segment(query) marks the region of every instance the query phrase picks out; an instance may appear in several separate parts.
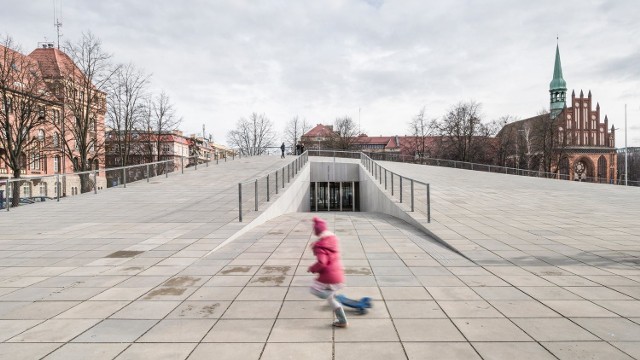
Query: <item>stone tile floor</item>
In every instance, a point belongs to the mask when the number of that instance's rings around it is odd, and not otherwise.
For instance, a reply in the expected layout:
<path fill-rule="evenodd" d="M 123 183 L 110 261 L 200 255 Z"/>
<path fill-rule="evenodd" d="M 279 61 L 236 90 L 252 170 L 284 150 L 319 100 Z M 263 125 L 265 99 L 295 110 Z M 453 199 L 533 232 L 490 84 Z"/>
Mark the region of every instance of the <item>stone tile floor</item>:
<path fill-rule="evenodd" d="M 248 159 L 198 171 L 200 176 L 171 177 L 153 184 L 106 191 L 95 198 L 85 194 L 56 204 L 20 208 L 0 216 L 0 305 L 0 359 L 367 359 L 640 359 L 640 229 L 637 225 L 640 203 L 635 189 L 534 179 L 398 164 L 396 170 L 432 184 L 434 213 L 428 229 L 465 255 L 452 253 L 410 225 L 386 215 L 366 213 L 323 213 L 332 228 L 340 237 L 348 281 L 343 293 L 351 297 L 373 296 L 374 308 L 363 317 L 349 311 L 350 328 L 332 329 L 332 315 L 326 303 L 309 295 L 308 288 L 312 278 L 305 270 L 314 260 L 308 246 L 311 240 L 310 214 L 286 214 L 251 230 L 206 257 L 208 253 L 243 226 L 233 221 L 233 192 L 241 175 L 250 177 L 282 163 L 275 157 L 255 160 Z"/>
<path fill-rule="evenodd" d="M 343 293 L 353 298 L 373 296 L 375 306 L 364 316 L 348 310 L 350 325 L 347 329 L 331 328 L 332 314 L 326 302 L 309 295 L 308 288 L 312 278 L 305 270 L 313 262 L 310 214 L 287 214 L 258 227 L 207 257 L 185 250 L 204 243 L 200 240 L 165 239 L 163 247 L 125 258 L 106 258 L 115 248 L 95 242 L 89 247 L 94 260 L 75 267 L 66 256 L 73 243 L 52 242 L 30 239 L 15 240 L 13 251 L 4 250 L 0 272 L 0 359 L 142 359 L 429 359 L 508 359 L 521 358 L 550 359 L 628 359 L 640 357 L 640 303 L 637 298 L 638 274 L 613 274 L 604 267 L 598 271 L 570 268 L 503 265 L 485 266 L 475 264 L 442 247 L 407 224 L 386 215 L 358 213 L 324 213 L 331 227 L 340 237 L 348 283 Z M 18 259 L 22 265 L 11 266 L 4 261 Z M 614 288 L 629 288 L 626 294 Z M 74 256 L 90 256 L 83 251 Z"/>

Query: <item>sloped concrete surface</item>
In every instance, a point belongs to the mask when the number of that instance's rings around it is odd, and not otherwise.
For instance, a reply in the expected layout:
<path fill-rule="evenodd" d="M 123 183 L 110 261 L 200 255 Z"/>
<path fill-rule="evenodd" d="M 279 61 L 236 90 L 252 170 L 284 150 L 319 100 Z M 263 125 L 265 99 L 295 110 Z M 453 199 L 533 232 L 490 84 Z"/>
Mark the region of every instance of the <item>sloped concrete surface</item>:
<path fill-rule="evenodd" d="M 331 328 L 332 314 L 325 301 L 314 298 L 307 290 L 313 277 L 305 271 L 314 260 L 308 244 L 312 241 L 310 213 L 288 213 L 248 230 L 223 247 L 215 248 L 245 226 L 237 221 L 237 184 L 288 163 L 275 156 L 232 162 L 117 189 L 15 209 L 0 216 L 0 359 L 295 359 L 579 359 L 592 358 L 625 359 L 640 358 L 640 242 L 638 189 L 574 183 L 384 162 L 391 170 L 432 183 L 432 223 L 423 226 L 462 252 L 467 258 L 448 250 L 405 221 L 378 213 L 320 213 L 339 236 L 348 280 L 343 293 L 351 297 L 372 296 L 375 305 L 366 316 L 348 312 L 350 326 L 346 329 Z"/>

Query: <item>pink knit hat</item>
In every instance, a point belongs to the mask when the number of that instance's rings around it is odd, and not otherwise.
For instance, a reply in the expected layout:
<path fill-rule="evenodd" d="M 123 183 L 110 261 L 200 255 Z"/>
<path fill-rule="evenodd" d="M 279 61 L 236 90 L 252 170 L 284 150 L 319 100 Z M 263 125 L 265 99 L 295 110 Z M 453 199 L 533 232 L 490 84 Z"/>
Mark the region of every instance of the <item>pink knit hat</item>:
<path fill-rule="evenodd" d="M 327 230 L 327 226 L 325 221 L 322 219 L 318 217 L 314 217 L 313 220 L 314 223 L 313 228 L 314 232 L 316 236 L 320 235 L 323 231 Z"/>

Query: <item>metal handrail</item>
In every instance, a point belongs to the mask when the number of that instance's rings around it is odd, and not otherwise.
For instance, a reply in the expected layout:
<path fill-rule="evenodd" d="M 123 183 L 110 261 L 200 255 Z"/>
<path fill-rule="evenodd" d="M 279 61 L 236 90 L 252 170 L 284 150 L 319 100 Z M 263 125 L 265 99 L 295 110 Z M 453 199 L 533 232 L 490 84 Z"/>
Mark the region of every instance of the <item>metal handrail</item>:
<path fill-rule="evenodd" d="M 243 185 L 253 185 L 253 208 L 255 212 L 259 211 L 261 205 L 272 201 L 271 191 L 273 190 L 276 195 L 279 193 L 279 189 L 285 189 L 285 186 L 291 183 L 291 182 L 303 167 L 307 164 L 309 154 L 306 150 L 303 154 L 299 155 L 292 161 L 288 163 L 284 166 L 257 178 L 238 183 L 238 215 L 239 222 L 243 222 L 243 196 L 242 198 Z M 264 196 L 262 191 L 259 189 L 264 189 Z M 264 187 L 259 186 L 261 182 Z M 272 184 L 272 174 L 274 179 Z"/>
<path fill-rule="evenodd" d="M 415 164 L 445 167 L 451 167 L 461 169 L 477 171 L 482 171 L 496 173 L 552 179 L 565 180 L 570 180 L 569 174 L 563 174 L 524 169 L 494 165 L 468 162 L 455 160 L 432 158 L 427 158 L 423 157 L 417 158 L 413 156 L 394 153 L 382 152 L 362 152 L 376 160 L 414 163 Z M 620 179 L 614 183 L 604 181 L 594 177 L 587 177 L 582 179 L 574 179 L 574 181 L 595 183 L 620 185 Z M 640 186 L 640 181 L 628 181 L 632 186 Z"/>
<path fill-rule="evenodd" d="M 145 179 L 148 183 L 151 177 L 155 177 L 163 175 L 168 178 L 169 172 L 177 171 L 178 168 L 175 163 L 179 157 L 180 161 L 180 170 L 183 175 L 185 167 L 185 160 L 187 160 L 187 169 L 190 162 L 189 160 L 194 159 L 194 171 L 197 170 L 198 164 L 204 164 L 207 168 L 212 161 L 219 165 L 220 156 L 213 159 L 208 159 L 204 160 L 197 156 L 182 156 L 171 159 L 139 164 L 98 169 L 79 172 L 67 173 L 61 173 L 49 175 L 21 177 L 22 178 L 10 178 L 0 181 L 0 189 L 4 186 L 5 194 L 0 202 L 0 210 L 10 211 L 12 196 L 11 191 L 17 182 L 19 187 L 24 183 L 55 178 L 54 187 L 56 202 L 60 201 L 62 189 L 62 181 L 66 183 L 67 177 L 73 177 L 83 175 L 93 175 L 93 182 L 92 187 L 94 194 L 98 194 L 98 174 L 104 173 L 105 182 L 109 180 L 108 173 L 122 172 L 122 183 L 118 180 L 117 184 L 110 186 L 107 182 L 106 187 L 112 187 L 122 185 L 125 189 L 127 184 Z M 127 173 L 138 168 L 142 168 L 144 177 L 140 179 L 131 181 L 127 181 Z M 151 167 L 158 167 L 164 165 L 160 173 L 151 176 Z M 37 198 L 44 197 L 51 199 L 51 197 L 44 195 L 32 196 Z M 227 160 L 227 156 L 223 157 L 225 163 Z M 235 152 L 231 158 L 235 160 Z"/>
<path fill-rule="evenodd" d="M 374 177 L 374 180 L 378 181 L 381 186 L 383 185 L 383 169 L 384 171 L 384 189 L 387 190 L 387 182 L 388 174 L 390 175 L 391 191 L 391 197 L 395 198 L 394 189 L 394 178 L 396 175 L 399 179 L 398 190 L 398 197 L 399 203 L 403 203 L 403 180 L 408 180 L 410 184 L 410 211 L 414 213 L 416 208 L 415 203 L 416 194 L 415 193 L 415 184 L 419 184 L 425 186 L 426 192 L 426 208 L 427 222 L 430 223 L 431 215 L 430 184 L 409 177 L 403 176 L 388 169 L 382 166 L 366 154 L 363 152 L 361 155 L 361 163 L 366 170 Z"/>
<path fill-rule="evenodd" d="M 388 174 L 390 174 L 391 190 L 392 199 L 395 195 L 394 188 L 394 177 L 399 177 L 399 202 L 403 204 L 403 179 L 410 181 L 410 206 L 411 212 L 415 212 L 415 193 L 414 188 L 416 183 L 426 187 L 426 208 L 427 220 L 430 224 L 431 215 L 430 198 L 430 184 L 404 176 L 395 173 L 380 165 L 365 153 L 353 151 L 329 150 L 308 150 L 309 154 L 313 156 L 324 156 L 338 158 L 355 158 L 360 159 L 361 165 L 373 176 L 375 181 L 379 181 L 381 186 L 383 183 L 383 169 L 384 171 L 384 189 L 387 190 L 387 182 Z"/>

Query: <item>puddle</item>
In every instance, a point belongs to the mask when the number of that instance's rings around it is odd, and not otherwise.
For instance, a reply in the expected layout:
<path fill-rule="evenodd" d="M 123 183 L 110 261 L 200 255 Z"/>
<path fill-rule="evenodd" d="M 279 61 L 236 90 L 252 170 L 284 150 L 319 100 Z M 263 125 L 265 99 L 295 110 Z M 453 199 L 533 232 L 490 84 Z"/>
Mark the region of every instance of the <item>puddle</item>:
<path fill-rule="evenodd" d="M 140 254 L 144 252 L 142 251 L 129 251 L 124 250 L 120 251 L 117 251 L 113 253 L 106 256 L 106 258 L 130 258 Z"/>
<path fill-rule="evenodd" d="M 145 299 L 152 299 L 159 296 L 178 296 L 183 294 L 186 290 L 186 288 L 177 288 L 167 287 L 163 287 L 152 291 L 145 296 Z"/>
<path fill-rule="evenodd" d="M 170 279 L 163 284 L 163 286 L 185 287 L 195 286 L 197 283 L 201 278 L 197 277 L 185 276 L 181 276 Z"/>
<path fill-rule="evenodd" d="M 232 273 L 247 273 L 251 270 L 251 266 L 235 266 L 222 271 L 221 270 L 221 274 L 226 275 Z"/>

